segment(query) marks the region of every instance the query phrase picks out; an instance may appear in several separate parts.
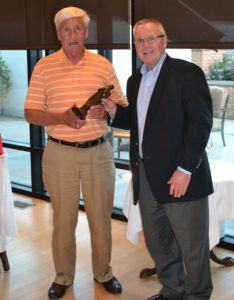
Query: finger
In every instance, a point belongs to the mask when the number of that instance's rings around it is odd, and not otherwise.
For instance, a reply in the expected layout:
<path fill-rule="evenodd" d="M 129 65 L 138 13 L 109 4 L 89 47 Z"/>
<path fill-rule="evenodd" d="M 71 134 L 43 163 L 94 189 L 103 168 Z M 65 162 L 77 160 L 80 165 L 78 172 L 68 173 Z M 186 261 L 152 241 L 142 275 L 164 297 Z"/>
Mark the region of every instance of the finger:
<path fill-rule="evenodd" d="M 174 195 L 175 191 L 174 187 L 171 183 L 170 188 L 170 192 L 169 190 L 170 195 Z"/>
<path fill-rule="evenodd" d="M 188 185 L 184 187 L 182 193 L 182 195 L 186 195 L 185 194 L 187 190 Z"/>
<path fill-rule="evenodd" d="M 176 198 L 179 197 L 179 191 L 175 189 L 174 192 L 173 196 Z"/>
<path fill-rule="evenodd" d="M 181 190 L 178 190 L 177 193 L 177 198 L 179 198 L 183 195 L 182 194 Z"/>

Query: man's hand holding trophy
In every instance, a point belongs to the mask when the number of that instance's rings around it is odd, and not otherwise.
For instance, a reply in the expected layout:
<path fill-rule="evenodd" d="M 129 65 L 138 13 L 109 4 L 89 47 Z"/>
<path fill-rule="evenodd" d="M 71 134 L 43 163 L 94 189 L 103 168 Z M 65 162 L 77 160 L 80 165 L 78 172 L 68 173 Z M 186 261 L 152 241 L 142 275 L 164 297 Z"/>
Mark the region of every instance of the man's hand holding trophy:
<path fill-rule="evenodd" d="M 88 99 L 85 103 L 85 104 L 80 107 L 74 106 L 73 105 L 72 110 L 81 120 L 85 120 L 88 111 L 91 107 L 96 105 L 101 104 L 103 98 L 108 98 L 111 94 L 110 90 L 114 89 L 114 85 L 110 85 L 106 88 L 99 88 L 97 92 Z"/>

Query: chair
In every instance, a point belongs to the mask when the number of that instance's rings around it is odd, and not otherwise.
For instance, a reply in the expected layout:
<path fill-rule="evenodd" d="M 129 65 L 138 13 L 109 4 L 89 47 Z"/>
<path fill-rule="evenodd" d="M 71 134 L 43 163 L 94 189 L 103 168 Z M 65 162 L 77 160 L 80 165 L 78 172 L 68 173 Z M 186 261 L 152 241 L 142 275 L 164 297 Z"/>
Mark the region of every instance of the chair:
<path fill-rule="evenodd" d="M 5 251 L 3 252 L 1 252 L 0 255 L 0 259 L 1 259 L 4 271 L 6 272 L 10 270 L 10 267 L 7 255 L 7 252 Z"/>
<path fill-rule="evenodd" d="M 224 127 L 226 111 L 228 103 L 230 96 L 225 88 L 216 86 L 211 86 L 209 87 L 213 105 L 213 121 L 212 132 L 218 132 L 220 131 L 222 139 L 223 145 L 223 146 L 227 146 L 226 145 L 224 134 Z"/>
<path fill-rule="evenodd" d="M 129 130 L 124 130 L 118 129 L 120 130 L 114 129 L 113 132 L 113 138 L 117 138 L 117 147 L 118 159 L 120 159 L 120 152 L 124 150 L 126 151 L 127 150 L 128 152 L 129 148 L 129 143 L 128 141 L 125 145 L 121 145 L 122 139 L 128 139 L 129 141 L 130 137 L 130 133 Z"/>

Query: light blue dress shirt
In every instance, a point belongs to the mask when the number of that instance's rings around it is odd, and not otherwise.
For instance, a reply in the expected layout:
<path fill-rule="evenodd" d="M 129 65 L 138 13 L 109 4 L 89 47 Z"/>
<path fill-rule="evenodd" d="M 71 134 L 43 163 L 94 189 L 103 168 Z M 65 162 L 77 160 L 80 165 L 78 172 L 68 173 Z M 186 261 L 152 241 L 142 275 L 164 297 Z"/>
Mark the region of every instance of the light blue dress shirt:
<path fill-rule="evenodd" d="M 147 114 L 149 104 L 152 94 L 154 88 L 156 83 L 163 63 L 166 57 L 166 54 L 164 53 L 156 65 L 153 69 L 148 71 L 147 66 L 143 64 L 140 71 L 142 75 L 137 100 L 137 109 L 138 123 L 139 145 L 139 149 L 140 157 L 143 158 L 142 147 L 143 136 L 146 116 Z"/>

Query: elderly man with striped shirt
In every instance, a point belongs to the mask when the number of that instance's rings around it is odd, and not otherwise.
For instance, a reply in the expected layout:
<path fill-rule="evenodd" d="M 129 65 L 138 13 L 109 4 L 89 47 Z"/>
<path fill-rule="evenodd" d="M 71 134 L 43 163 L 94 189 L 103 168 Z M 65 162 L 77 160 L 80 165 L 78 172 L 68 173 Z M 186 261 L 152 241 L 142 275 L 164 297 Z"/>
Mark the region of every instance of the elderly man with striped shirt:
<path fill-rule="evenodd" d="M 90 113 L 84 121 L 73 112 L 72 107 L 76 106 L 80 107 L 101 87 L 115 86 L 111 93 L 111 100 L 123 106 L 127 106 L 127 101 L 122 92 L 112 64 L 105 58 L 89 51 L 85 47 L 85 41 L 88 36 L 89 17 L 85 11 L 76 7 L 66 7 L 57 12 L 54 19 L 58 38 L 62 45 L 60 50 L 41 59 L 36 65 L 32 74 L 25 104 L 25 118 L 30 123 L 46 127 L 49 140 L 45 149 L 42 162 L 44 183 L 50 196 L 53 212 L 53 226 L 52 249 L 56 275 L 48 293 L 49 299 L 57 299 L 63 297 L 68 287 L 73 284 L 75 274 L 76 256 L 76 243 L 75 232 L 78 218 L 80 194 L 81 190 L 84 198 L 84 203 L 90 230 L 92 251 L 92 265 L 94 280 L 105 288 L 108 292 L 116 294 L 122 292 L 121 285 L 114 276 L 110 265 L 111 257 L 111 216 L 114 196 L 115 172 L 113 150 L 106 137 L 109 130 L 104 114 L 104 110 L 98 105 L 95 114 Z"/>

